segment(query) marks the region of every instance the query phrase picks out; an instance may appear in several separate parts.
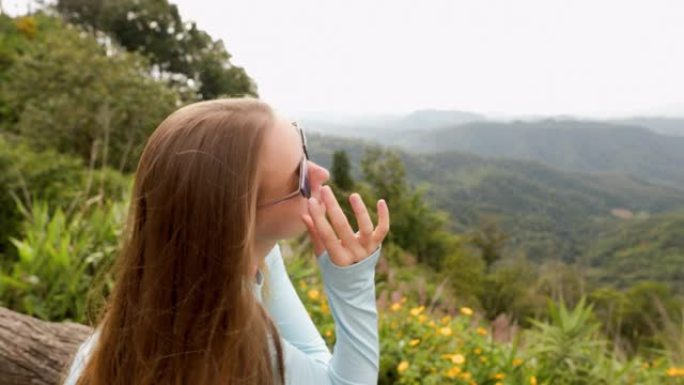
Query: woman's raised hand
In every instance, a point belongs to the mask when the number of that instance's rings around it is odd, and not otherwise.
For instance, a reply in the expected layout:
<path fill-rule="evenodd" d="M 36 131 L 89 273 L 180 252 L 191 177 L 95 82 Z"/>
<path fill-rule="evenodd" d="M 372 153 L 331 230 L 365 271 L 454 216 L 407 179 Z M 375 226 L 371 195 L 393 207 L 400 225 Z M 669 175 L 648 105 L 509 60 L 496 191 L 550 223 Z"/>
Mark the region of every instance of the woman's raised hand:
<path fill-rule="evenodd" d="M 381 198 L 377 203 L 378 225 L 374 227 L 365 204 L 358 193 L 351 194 L 349 198 L 359 230 L 354 232 L 335 197 L 329 185 L 321 187 L 321 203 L 311 196 L 308 203 L 309 214 L 303 214 L 302 218 L 306 225 L 313 244 L 316 256 L 321 255 L 326 248 L 331 260 L 337 266 L 347 266 L 360 261 L 369 256 L 382 242 L 389 230 L 389 211 L 386 202 Z"/>

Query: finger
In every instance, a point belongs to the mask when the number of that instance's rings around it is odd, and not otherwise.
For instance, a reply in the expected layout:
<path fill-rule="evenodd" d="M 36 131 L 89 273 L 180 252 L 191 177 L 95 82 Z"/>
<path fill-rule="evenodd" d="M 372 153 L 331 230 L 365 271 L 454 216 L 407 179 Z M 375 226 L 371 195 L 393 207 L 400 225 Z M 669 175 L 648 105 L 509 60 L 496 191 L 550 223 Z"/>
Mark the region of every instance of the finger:
<path fill-rule="evenodd" d="M 335 256 L 338 258 L 344 258 L 346 253 L 341 243 L 337 238 L 333 229 L 325 216 L 324 205 L 320 203 L 312 196 L 309 200 L 309 211 L 315 225 L 316 231 L 324 246 L 328 251 L 331 257 Z"/>
<path fill-rule="evenodd" d="M 321 196 L 327 208 L 327 215 L 331 222 L 334 230 L 345 246 L 349 248 L 351 252 L 358 256 L 362 256 L 365 252 L 355 235 L 346 217 L 329 186 L 324 186 L 321 191 Z"/>
<path fill-rule="evenodd" d="M 371 237 L 373 232 L 373 224 L 366 206 L 361 197 L 358 193 L 354 193 L 349 196 L 350 203 L 354 212 L 359 230 L 361 241 L 364 246 L 368 246 L 368 243 L 372 241 Z"/>
<path fill-rule="evenodd" d="M 314 249 L 314 253 L 316 257 L 322 254 L 325 249 L 323 244 L 321 240 L 316 231 L 315 226 L 313 220 L 309 214 L 303 214 L 301 218 L 307 227 L 308 233 Z"/>
<path fill-rule="evenodd" d="M 389 231 L 390 224 L 389 217 L 389 210 L 386 202 L 383 198 L 377 202 L 378 220 L 378 224 L 373 233 L 373 237 L 374 243 L 381 243 Z"/>

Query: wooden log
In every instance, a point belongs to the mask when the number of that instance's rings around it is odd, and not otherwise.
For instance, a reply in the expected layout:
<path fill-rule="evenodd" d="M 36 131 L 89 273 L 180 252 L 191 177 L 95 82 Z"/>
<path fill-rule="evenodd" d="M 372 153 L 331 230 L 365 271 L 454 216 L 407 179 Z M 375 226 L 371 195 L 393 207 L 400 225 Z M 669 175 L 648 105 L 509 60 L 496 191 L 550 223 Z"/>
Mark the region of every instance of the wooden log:
<path fill-rule="evenodd" d="M 24 385 L 28 384 L 43 385 L 57 385 L 62 381 L 78 347 L 92 332 L 92 328 L 80 324 L 69 322 L 58 323 L 54 322 L 47 322 L 0 307 L 0 385 Z"/>

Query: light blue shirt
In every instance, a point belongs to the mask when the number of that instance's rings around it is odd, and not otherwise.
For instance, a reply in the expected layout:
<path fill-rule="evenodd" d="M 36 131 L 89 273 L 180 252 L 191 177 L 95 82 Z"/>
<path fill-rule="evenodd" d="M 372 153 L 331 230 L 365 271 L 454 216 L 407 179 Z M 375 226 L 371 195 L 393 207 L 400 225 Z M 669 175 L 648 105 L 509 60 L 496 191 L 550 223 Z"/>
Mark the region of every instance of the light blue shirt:
<path fill-rule="evenodd" d="M 346 385 L 377 384 L 379 368 L 379 347 L 377 311 L 375 297 L 375 267 L 381 253 L 381 245 L 369 256 L 360 262 L 343 267 L 334 264 L 326 251 L 317 258 L 330 308 L 335 322 L 336 340 L 332 354 L 307 312 L 286 271 L 279 245 L 277 244 L 266 257 L 267 273 L 258 270 L 254 287 L 255 296 L 263 303 L 261 291 L 265 279 L 269 279 L 270 293 L 264 304 L 278 328 L 283 345 L 286 385 Z M 98 335 L 97 331 L 79 347 L 64 385 L 74 385 Z"/>

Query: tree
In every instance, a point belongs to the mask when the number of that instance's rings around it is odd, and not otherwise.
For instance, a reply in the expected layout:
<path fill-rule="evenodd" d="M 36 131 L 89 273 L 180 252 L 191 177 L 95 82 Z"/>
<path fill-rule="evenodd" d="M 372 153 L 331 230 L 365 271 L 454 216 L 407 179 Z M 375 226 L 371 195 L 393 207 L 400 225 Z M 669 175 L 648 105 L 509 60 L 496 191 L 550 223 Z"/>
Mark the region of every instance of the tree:
<path fill-rule="evenodd" d="M 149 75 L 146 61 L 138 55 L 116 50 L 116 46 L 99 44 L 95 38 L 51 17 L 35 15 L 38 31 L 35 41 L 28 45 L 25 52 L 17 56 L 0 85 L 0 93 L 13 113 L 12 120 L 3 125 L 5 130 L 24 137 L 37 150 L 53 148 L 63 153 L 74 154 L 93 166 L 108 165 L 118 170 L 132 171 L 147 137 L 165 116 L 173 110 L 179 101 L 178 94 Z"/>
<path fill-rule="evenodd" d="M 468 237 L 469 241 L 480 250 L 482 258 L 486 264 L 486 268 L 490 270 L 493 264 L 502 258 L 502 249 L 509 236 L 501 230 L 497 222 L 494 219 L 488 218 L 486 219 L 481 219 L 480 227 L 471 232 Z"/>
<path fill-rule="evenodd" d="M 333 152 L 332 166 L 331 171 L 333 184 L 342 190 L 351 191 L 354 187 L 354 181 L 351 176 L 350 169 L 350 162 L 347 153 L 343 150 Z"/>
<path fill-rule="evenodd" d="M 85 26 L 90 29 L 103 31 L 110 35 L 129 51 L 142 53 L 170 83 L 181 88 L 191 88 L 197 91 L 197 96 L 204 100 L 225 96 L 257 95 L 256 85 L 243 69 L 230 63 L 231 56 L 221 40 L 214 40 L 206 32 L 199 30 L 194 22 L 183 22 L 177 7 L 165 0 L 58 0 L 56 8 L 70 21 Z"/>
<path fill-rule="evenodd" d="M 461 244 L 453 239 L 454 235 L 447 229 L 451 218 L 446 212 L 432 208 L 425 200 L 424 196 L 430 186 L 423 184 L 414 189 L 406 180 L 406 173 L 401 157 L 395 151 L 382 149 L 378 147 L 369 147 L 362 157 L 361 164 L 363 179 L 371 188 L 371 196 L 385 199 L 391 212 L 392 229 L 388 235 L 387 240 L 414 254 L 418 261 L 439 270 L 443 259 L 449 254 L 454 253 L 456 245 Z"/>

